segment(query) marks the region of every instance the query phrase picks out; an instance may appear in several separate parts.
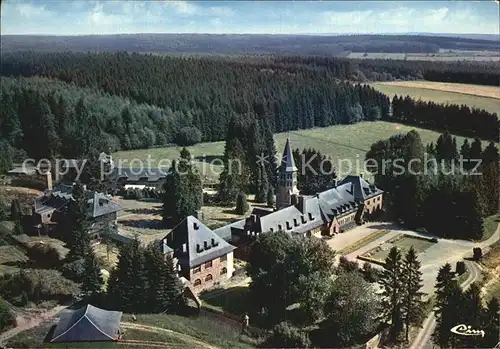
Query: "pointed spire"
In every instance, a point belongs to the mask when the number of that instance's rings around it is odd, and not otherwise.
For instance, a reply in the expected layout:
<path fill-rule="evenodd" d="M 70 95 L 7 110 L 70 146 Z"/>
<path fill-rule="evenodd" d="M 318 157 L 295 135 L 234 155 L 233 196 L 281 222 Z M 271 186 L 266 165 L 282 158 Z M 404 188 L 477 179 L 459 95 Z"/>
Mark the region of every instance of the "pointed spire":
<path fill-rule="evenodd" d="M 292 151 L 290 144 L 289 138 L 287 138 L 286 144 L 284 149 L 280 167 L 282 171 L 289 172 L 294 172 L 298 170 L 295 164 Z"/>

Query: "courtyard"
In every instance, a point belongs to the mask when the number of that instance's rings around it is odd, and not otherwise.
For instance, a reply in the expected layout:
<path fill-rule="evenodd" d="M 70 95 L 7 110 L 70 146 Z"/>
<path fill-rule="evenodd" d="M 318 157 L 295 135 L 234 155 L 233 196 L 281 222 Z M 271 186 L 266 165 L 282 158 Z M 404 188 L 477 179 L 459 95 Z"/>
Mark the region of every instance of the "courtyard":
<path fill-rule="evenodd" d="M 361 257 L 368 258 L 378 262 L 383 263 L 387 256 L 390 250 L 394 247 L 396 247 L 400 250 L 402 254 L 406 254 L 409 249 L 413 247 L 415 251 L 419 254 L 423 252 L 436 243 L 425 238 L 401 234 L 393 238 L 380 244 L 380 245 L 369 251 L 363 254 Z"/>

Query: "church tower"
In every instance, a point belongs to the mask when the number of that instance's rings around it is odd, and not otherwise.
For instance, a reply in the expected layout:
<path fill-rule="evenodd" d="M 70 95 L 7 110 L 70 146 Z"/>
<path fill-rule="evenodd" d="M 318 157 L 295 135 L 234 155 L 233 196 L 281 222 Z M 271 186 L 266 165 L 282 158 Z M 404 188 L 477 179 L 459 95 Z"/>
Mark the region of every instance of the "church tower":
<path fill-rule="evenodd" d="M 280 165 L 278 169 L 278 181 L 276 197 L 276 206 L 278 210 L 290 206 L 292 203 L 292 195 L 298 195 L 299 193 L 297 186 L 297 168 L 294 161 L 292 151 L 290 144 L 289 139 L 287 139 Z"/>

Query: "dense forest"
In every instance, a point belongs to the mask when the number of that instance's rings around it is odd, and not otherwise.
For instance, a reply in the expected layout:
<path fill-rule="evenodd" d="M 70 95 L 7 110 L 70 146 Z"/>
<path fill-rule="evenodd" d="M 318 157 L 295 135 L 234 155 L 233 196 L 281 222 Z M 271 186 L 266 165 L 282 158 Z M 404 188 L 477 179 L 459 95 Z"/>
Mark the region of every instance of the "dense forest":
<path fill-rule="evenodd" d="M 387 121 L 391 121 L 441 131 L 447 131 L 469 137 L 477 137 L 496 142 L 500 139 L 500 124 L 497 115 L 477 108 L 470 108 L 466 105 L 446 104 L 440 104 L 428 101 L 415 100 L 409 97 L 395 96 L 392 102 L 392 113 Z"/>
<path fill-rule="evenodd" d="M 266 126 L 272 133 L 301 129 L 376 120 L 396 121 L 438 130 L 446 130 L 490 140 L 498 139 L 498 123 L 494 114 L 462 106 L 427 103 L 399 97 L 393 100 L 393 114 L 389 98 L 369 86 L 353 83 L 348 80 L 365 80 L 367 74 L 378 74 L 384 78 L 418 78 L 428 67 L 424 62 L 413 62 L 411 67 L 396 61 L 359 61 L 313 57 L 247 57 L 237 61 L 230 59 L 166 57 L 121 53 L 40 53 L 26 52 L 2 55 L 1 79 L 0 146 L 4 158 L 16 158 L 16 149 L 36 158 L 57 156 L 78 157 L 92 150 L 112 152 L 118 150 L 145 148 L 170 144 L 188 145 L 203 141 L 218 141 L 226 138 L 229 121 L 235 117 L 266 119 Z M 436 71 L 442 69 L 443 74 L 457 72 L 476 77 L 481 76 L 481 71 L 495 80 L 495 72 L 484 70 L 486 65 L 465 65 L 456 63 L 433 67 Z"/>
<path fill-rule="evenodd" d="M 219 35 L 209 34 L 130 34 L 128 35 L 57 36 L 7 35 L 2 36 L 2 51 L 7 52 L 32 50 L 58 52 L 67 51 L 92 52 L 115 51 L 142 52 L 177 53 L 216 53 L 220 54 L 247 53 L 311 54 L 325 55 L 340 54 L 346 51 L 361 52 L 430 53 L 438 52 L 439 48 L 465 50 L 498 50 L 497 40 L 484 40 L 480 38 L 466 38 L 419 35 L 279 35 L 223 34 Z"/>
<path fill-rule="evenodd" d="M 12 61 L 10 66 L 23 76 L 43 75 L 62 80 L 72 84 L 40 78 L 2 78 L 1 96 L 2 106 L 0 121 L 2 136 L 14 148 L 26 150 L 29 155 L 39 157 L 56 155 L 79 156 L 86 153 L 90 145 L 98 150 L 137 149 L 174 142 L 181 143 L 222 140 L 226 137 L 227 124 L 232 117 L 242 115 L 248 118 L 266 117 L 273 132 L 301 129 L 385 118 L 390 110 L 390 98 L 370 87 L 337 81 L 331 74 L 309 69 L 294 69 L 266 70 L 252 65 L 206 59 L 165 58 L 121 53 L 92 55 L 82 54 L 69 54 L 23 55 L 26 60 Z M 194 126 L 200 131 L 198 140 L 186 140 L 186 128 L 192 131 Z M 2 73 L 6 75 L 9 70 L 4 64 Z"/>

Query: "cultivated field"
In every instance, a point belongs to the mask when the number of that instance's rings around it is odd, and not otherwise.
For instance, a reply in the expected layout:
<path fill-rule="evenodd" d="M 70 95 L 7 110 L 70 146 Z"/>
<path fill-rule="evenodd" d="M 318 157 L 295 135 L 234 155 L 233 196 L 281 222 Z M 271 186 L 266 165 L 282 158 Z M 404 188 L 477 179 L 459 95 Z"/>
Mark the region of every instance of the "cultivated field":
<path fill-rule="evenodd" d="M 426 81 L 393 81 L 391 82 L 384 82 L 379 84 L 393 86 L 398 86 L 414 88 L 419 88 L 442 91 L 449 92 L 472 95 L 483 97 L 495 98 L 500 100 L 500 87 L 494 86 L 466 84 Z M 497 113 L 500 109 L 500 101 L 497 101 Z"/>
<path fill-rule="evenodd" d="M 496 62 L 500 61 L 500 57 L 498 52 L 490 51 L 473 51 L 451 50 L 440 50 L 440 53 L 388 53 L 366 52 L 351 52 L 347 54 L 346 58 L 359 59 L 387 59 L 398 60 L 421 61 L 450 62 L 463 61 L 490 62 Z"/>
<path fill-rule="evenodd" d="M 368 175 L 363 169 L 363 163 L 366 153 L 374 142 L 387 138 L 398 133 L 406 133 L 414 129 L 419 132 L 424 143 L 435 142 L 440 134 L 434 131 L 407 126 L 401 124 L 378 121 L 379 122 L 363 122 L 352 125 L 341 125 L 319 128 L 286 132 L 275 135 L 275 143 L 279 158 L 288 136 L 293 148 L 316 148 L 326 155 L 331 156 L 339 174 L 356 173 L 364 173 Z M 214 142 L 210 143 L 201 143 L 187 148 L 195 158 L 195 163 L 206 182 L 216 182 L 222 169 L 222 164 L 209 164 L 215 158 L 222 159 L 225 142 Z M 141 159 L 145 165 L 149 155 L 151 159 L 151 166 L 155 166 L 161 158 L 171 160 L 179 157 L 180 147 L 175 147 L 156 148 L 117 152 L 113 154 L 115 160 L 125 160 L 124 165 L 128 165 L 132 159 Z M 457 137 L 458 145 L 463 142 L 464 137 Z M 399 89 L 399 86 L 380 86 Z M 348 161 L 352 164 L 351 168 L 347 165 Z M 436 91 L 424 90 L 435 94 Z M 132 163 L 137 166 L 138 162 Z M 466 96 L 472 98 L 480 97 Z"/>
<path fill-rule="evenodd" d="M 413 98 L 437 102 L 435 103 L 465 104 L 469 106 L 487 110 L 487 111 L 498 114 L 500 109 L 500 101 L 494 98 L 482 97 L 470 94 L 461 93 L 445 91 L 441 90 L 437 91 L 442 83 L 437 82 L 425 82 L 425 88 L 416 86 L 412 87 L 408 86 L 404 83 L 396 85 L 392 83 L 382 82 L 372 84 L 373 87 L 392 98 L 395 94 L 405 96 L 407 95 Z M 477 85 L 471 85 L 472 91 Z M 449 84 L 452 85 L 463 85 L 457 84 Z M 429 88 L 433 86 L 436 88 Z"/>

